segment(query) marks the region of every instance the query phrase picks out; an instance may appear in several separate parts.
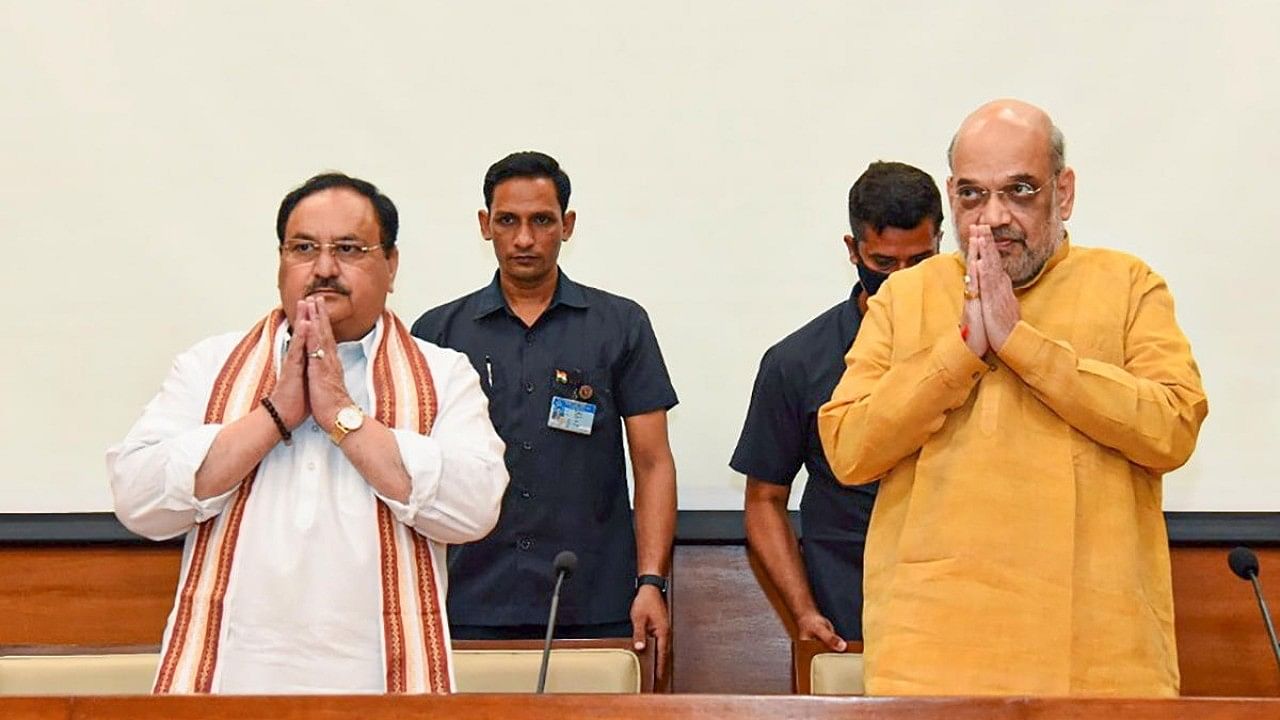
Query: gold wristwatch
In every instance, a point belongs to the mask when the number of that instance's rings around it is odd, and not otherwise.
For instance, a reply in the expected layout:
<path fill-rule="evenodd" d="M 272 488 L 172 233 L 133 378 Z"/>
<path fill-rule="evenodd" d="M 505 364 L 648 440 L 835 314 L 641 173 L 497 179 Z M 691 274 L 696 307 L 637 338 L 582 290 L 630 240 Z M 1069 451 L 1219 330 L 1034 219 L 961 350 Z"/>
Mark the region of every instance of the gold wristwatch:
<path fill-rule="evenodd" d="M 339 408 L 335 418 L 333 428 L 330 433 L 331 441 L 338 446 L 348 434 L 357 430 L 363 425 L 365 415 L 360 407 L 354 404 Z"/>

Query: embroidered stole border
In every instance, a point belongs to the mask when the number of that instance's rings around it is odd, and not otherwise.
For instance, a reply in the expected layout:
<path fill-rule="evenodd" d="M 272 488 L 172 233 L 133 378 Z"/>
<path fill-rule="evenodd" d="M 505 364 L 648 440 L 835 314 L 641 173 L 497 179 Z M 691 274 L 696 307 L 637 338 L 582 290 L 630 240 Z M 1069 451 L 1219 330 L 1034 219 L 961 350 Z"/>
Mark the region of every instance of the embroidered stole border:
<path fill-rule="evenodd" d="M 442 611 L 444 599 L 437 585 L 429 542 L 411 528 L 397 521 L 384 503 L 375 498 L 378 538 L 380 547 L 384 656 L 387 693 L 449 693 L 450 677 Z M 254 467 L 222 513 L 194 528 L 195 537 L 153 693 L 207 693 L 212 691 L 217 665 L 225 599 L 231 576 L 239 532 L 257 471 Z M 382 333 L 370 370 L 374 417 L 386 426 L 429 434 L 438 409 L 433 381 L 425 358 L 400 320 L 388 310 L 383 314 Z M 230 422 L 250 413 L 275 386 L 275 347 L 286 316 L 278 307 L 249 331 L 232 352 L 215 381 L 205 414 L 205 424 Z"/>

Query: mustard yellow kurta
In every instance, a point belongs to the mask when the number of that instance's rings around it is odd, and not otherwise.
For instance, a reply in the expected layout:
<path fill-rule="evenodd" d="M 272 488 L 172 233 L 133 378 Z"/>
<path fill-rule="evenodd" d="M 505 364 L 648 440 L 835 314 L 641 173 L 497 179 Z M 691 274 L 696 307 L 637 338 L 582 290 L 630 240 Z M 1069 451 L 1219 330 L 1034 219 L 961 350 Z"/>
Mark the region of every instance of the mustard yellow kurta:
<path fill-rule="evenodd" d="M 999 352 L 980 359 L 966 347 L 957 328 L 963 304 L 963 259 L 941 255 L 893 276 L 873 299 L 848 357 L 846 373 L 819 415 L 819 429 L 830 464 L 843 483 L 861 484 L 883 477 L 870 526 L 865 557 L 866 688 L 871 695 L 986 694 L 1173 696 L 1179 687 L 1167 536 L 1162 513 L 1161 475 L 1187 461 L 1208 407 L 1188 342 L 1176 324 L 1173 301 L 1163 280 L 1138 259 L 1120 252 L 1074 247 L 1065 240 L 1039 277 L 1017 292 L 1022 319 Z"/>

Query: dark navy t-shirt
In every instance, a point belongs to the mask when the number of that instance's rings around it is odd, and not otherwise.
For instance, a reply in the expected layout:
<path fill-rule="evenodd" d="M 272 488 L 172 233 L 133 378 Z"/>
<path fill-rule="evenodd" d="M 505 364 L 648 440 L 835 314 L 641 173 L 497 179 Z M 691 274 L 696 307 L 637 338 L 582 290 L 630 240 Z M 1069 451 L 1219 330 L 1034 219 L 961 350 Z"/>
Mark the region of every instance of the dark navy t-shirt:
<path fill-rule="evenodd" d="M 843 486 L 836 480 L 824 454 L 817 428 L 817 411 L 827 402 L 845 370 L 844 360 L 863 318 L 856 300 L 861 288 L 856 284 L 849 299 L 826 311 L 769 349 L 761 361 L 742 433 L 729 465 L 736 471 L 770 483 L 790 486 L 801 466 L 807 470 L 808 480 L 800 505 L 803 555 L 809 580 L 819 610 L 832 621 L 838 634 L 846 639 L 861 640 L 863 548 L 877 485 Z"/>
<path fill-rule="evenodd" d="M 505 459 L 511 477 L 496 530 L 478 542 L 449 547 L 448 617 L 454 624 L 500 626 L 545 623 L 554 580 L 553 559 L 562 549 L 578 555 L 578 568 L 562 590 L 558 622 L 569 625 L 628 621 L 636 571 L 635 541 L 623 446 L 623 418 L 675 406 L 678 401 L 646 312 L 631 300 L 573 282 L 561 272 L 550 306 L 530 328 L 509 310 L 496 275 L 489 286 L 425 313 L 412 327 L 414 336 L 468 354 L 488 397 L 491 420 L 506 445 Z M 589 436 L 547 426 L 553 396 L 589 403 L 595 409 Z"/>

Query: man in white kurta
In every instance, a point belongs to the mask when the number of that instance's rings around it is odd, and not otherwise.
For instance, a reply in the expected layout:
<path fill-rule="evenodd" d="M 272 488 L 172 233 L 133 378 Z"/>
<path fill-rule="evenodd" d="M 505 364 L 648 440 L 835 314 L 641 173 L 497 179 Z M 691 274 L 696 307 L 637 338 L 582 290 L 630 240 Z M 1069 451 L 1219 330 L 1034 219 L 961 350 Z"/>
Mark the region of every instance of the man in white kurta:
<path fill-rule="evenodd" d="M 379 250 L 347 252 L 322 243 L 358 242 L 364 227 L 353 233 L 337 221 L 332 237 L 318 237 L 326 228 L 303 227 L 300 241 L 281 228 L 281 299 L 302 309 L 290 314 L 275 311 L 277 333 L 262 336 L 273 367 L 268 375 L 284 386 L 291 357 L 311 366 L 303 383 L 318 384 L 320 362 L 334 363 L 349 401 L 366 415 L 364 426 L 335 441 L 332 419 L 322 415 L 316 389 L 310 387 L 305 416 L 282 407 L 265 412 L 252 405 L 265 432 L 278 433 L 249 475 L 253 488 L 240 513 L 226 590 L 214 607 L 220 616 L 206 685 L 157 687 L 164 692 L 285 693 L 447 691 L 452 685 L 446 622 L 440 617 L 447 684 L 436 689 L 411 680 L 393 689 L 388 670 L 383 571 L 389 556 L 379 538 L 379 504 L 390 511 L 389 517 L 426 539 L 429 597 L 423 604 L 443 616 L 446 586 L 445 545 L 482 538 L 494 525 L 508 478 L 503 461 L 504 445 L 493 429 L 476 374 L 465 355 L 396 333 L 400 324 L 356 272 L 386 251 L 386 219 L 377 205 L 340 181 L 306 193 L 282 210 L 286 222 L 319 200 L 364 207 L 374 218 L 370 247 L 382 240 Z M 206 422 L 210 396 L 245 334 L 238 332 L 206 339 L 179 356 L 163 386 L 126 438 L 107 453 L 117 516 L 133 532 L 158 540 L 187 533 L 178 599 L 165 632 L 165 653 L 173 653 L 175 627 L 183 622 L 183 593 L 198 550 L 197 529 L 231 508 L 246 481 L 202 500 L 197 480 L 227 424 Z M 374 362 L 380 342 L 398 340 L 414 346 L 424 359 L 434 411 L 429 433 L 377 425 Z M 349 455 L 351 439 L 376 431 L 389 431 L 397 458 L 380 458 L 402 468 L 408 480 L 405 497 L 390 497 L 384 479 L 367 480 Z M 357 334 L 374 309 L 380 312 L 364 335 L 344 341 L 340 336 Z M 297 344 L 299 326 L 309 327 L 304 360 Z M 290 278 L 310 274 L 300 291 Z M 323 321 L 331 328 L 328 336 L 314 329 Z M 298 271 L 308 253 L 314 268 Z"/>

